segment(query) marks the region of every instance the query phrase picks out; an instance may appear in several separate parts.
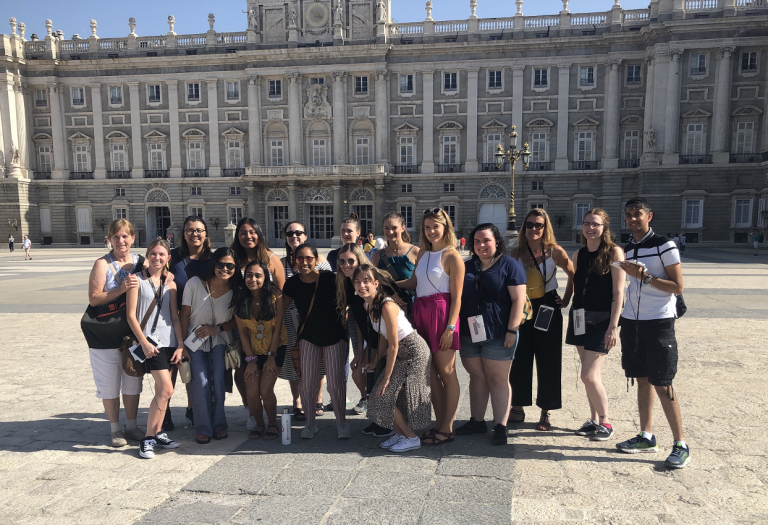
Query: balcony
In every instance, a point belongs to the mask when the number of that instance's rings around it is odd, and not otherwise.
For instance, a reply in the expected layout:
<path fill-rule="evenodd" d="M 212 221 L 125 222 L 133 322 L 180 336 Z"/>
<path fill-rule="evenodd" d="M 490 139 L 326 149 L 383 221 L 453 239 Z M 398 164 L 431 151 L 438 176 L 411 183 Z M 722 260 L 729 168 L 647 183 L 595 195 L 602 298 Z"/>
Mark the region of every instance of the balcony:
<path fill-rule="evenodd" d="M 438 164 L 437 167 L 437 173 L 463 173 L 463 166 L 460 164 Z"/>
<path fill-rule="evenodd" d="M 712 164 L 712 155 L 679 155 L 679 164 L 683 165 L 700 164 Z"/>
<path fill-rule="evenodd" d="M 695 76 L 706 75 L 706 67 L 692 67 L 690 70 L 690 75 Z"/>
<path fill-rule="evenodd" d="M 36 180 L 49 180 L 52 178 L 51 173 L 50 171 L 34 171 L 33 174 L 33 179 Z"/>
<path fill-rule="evenodd" d="M 82 172 L 72 171 L 74 172 L 70 172 L 69 180 L 83 180 L 94 179 L 94 175 L 93 172 Z"/>
<path fill-rule="evenodd" d="M 395 174 L 418 174 L 421 172 L 420 165 L 397 165 L 393 167 Z"/>
<path fill-rule="evenodd" d="M 729 154 L 729 163 L 757 163 L 762 161 L 762 158 L 765 154 L 762 155 L 758 153 L 742 153 L 738 154 Z"/>
<path fill-rule="evenodd" d="M 599 161 L 592 160 L 588 161 L 571 161 L 571 170 L 595 170 L 599 169 L 600 165 Z"/>
<path fill-rule="evenodd" d="M 208 177 L 208 169 L 185 169 L 183 172 L 183 178 L 199 178 Z"/>
<path fill-rule="evenodd" d="M 640 164 L 640 159 L 620 159 L 618 162 L 618 168 L 638 168 Z"/>
<path fill-rule="evenodd" d="M 222 172 L 222 176 L 225 177 L 239 177 L 244 175 L 245 173 L 245 168 L 230 168 L 228 169 L 223 169 Z"/>
<path fill-rule="evenodd" d="M 110 104 L 115 105 L 120 105 L 124 102 L 123 101 L 121 97 L 111 97 L 110 100 Z"/>
<path fill-rule="evenodd" d="M 131 172 L 126 170 L 119 170 L 115 171 L 107 171 L 107 179 L 127 179 L 131 178 Z"/>
<path fill-rule="evenodd" d="M 494 161 L 490 163 L 483 163 L 480 169 L 484 172 L 505 172 L 509 170 L 509 164 L 505 161 L 500 170 Z"/>
<path fill-rule="evenodd" d="M 43 99 L 37 99 L 35 102 L 35 106 L 38 107 L 47 107 L 48 105 L 47 100 Z"/>
<path fill-rule="evenodd" d="M 553 162 L 541 162 L 531 161 L 526 171 L 548 171 L 553 169 Z"/>
<path fill-rule="evenodd" d="M 169 178 L 169 170 L 144 170 L 144 178 Z"/>

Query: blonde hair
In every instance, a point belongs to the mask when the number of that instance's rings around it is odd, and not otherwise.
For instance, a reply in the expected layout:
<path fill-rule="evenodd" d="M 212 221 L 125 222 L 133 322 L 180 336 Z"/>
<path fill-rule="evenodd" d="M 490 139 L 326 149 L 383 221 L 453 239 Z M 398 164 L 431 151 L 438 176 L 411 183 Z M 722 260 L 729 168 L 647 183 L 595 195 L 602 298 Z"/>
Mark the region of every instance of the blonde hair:
<path fill-rule="evenodd" d="M 135 229 L 131 222 L 126 219 L 122 218 L 111 221 L 109 226 L 108 233 L 108 237 L 111 238 L 115 236 L 121 229 L 125 229 L 131 236 L 135 236 Z"/>
<path fill-rule="evenodd" d="M 440 209 L 436 212 L 430 211 L 423 216 L 420 231 L 420 248 L 426 250 L 431 251 L 432 244 L 427 238 L 424 232 L 425 220 L 430 219 L 444 226 L 444 233 L 442 239 L 445 243 L 447 247 L 451 247 L 455 248 L 457 244 L 457 240 L 451 220 L 447 213 L 444 210 Z"/>
<path fill-rule="evenodd" d="M 589 215 L 594 215 L 600 217 L 603 221 L 603 230 L 597 256 L 589 271 L 598 275 L 604 275 L 610 272 L 611 264 L 613 257 L 613 251 L 616 246 L 613 239 L 613 235 L 610 230 L 610 220 L 608 214 L 601 208 L 597 207 L 589 210 L 584 214 L 584 219 Z M 582 232 L 580 235 L 582 245 L 587 247 L 587 241 Z"/>
<path fill-rule="evenodd" d="M 145 253 L 145 257 L 148 261 L 150 252 L 157 246 L 161 246 L 167 251 L 169 258 L 163 270 L 163 273 L 170 268 L 170 252 L 171 250 L 169 244 L 165 240 L 161 239 L 156 239 L 149 244 Z"/>
<path fill-rule="evenodd" d="M 347 327 L 347 318 L 346 314 L 348 306 L 347 293 L 354 293 L 354 289 L 352 285 L 352 281 L 345 276 L 339 265 L 339 258 L 342 253 L 353 253 L 357 259 L 359 267 L 370 262 L 361 247 L 356 243 L 347 243 L 341 247 L 337 253 L 336 293 L 337 305 L 337 311 L 341 313 L 342 324 Z"/>
<path fill-rule="evenodd" d="M 532 208 L 525 217 L 518 239 L 519 246 L 518 251 L 518 256 L 522 256 L 523 253 L 527 252 L 528 246 L 528 241 L 526 235 L 526 228 L 525 224 L 530 216 L 534 216 L 543 218 L 545 222 L 541 240 L 542 244 L 542 252 L 549 248 L 557 247 L 557 242 L 553 230 L 550 219 L 546 211 L 540 208 Z"/>

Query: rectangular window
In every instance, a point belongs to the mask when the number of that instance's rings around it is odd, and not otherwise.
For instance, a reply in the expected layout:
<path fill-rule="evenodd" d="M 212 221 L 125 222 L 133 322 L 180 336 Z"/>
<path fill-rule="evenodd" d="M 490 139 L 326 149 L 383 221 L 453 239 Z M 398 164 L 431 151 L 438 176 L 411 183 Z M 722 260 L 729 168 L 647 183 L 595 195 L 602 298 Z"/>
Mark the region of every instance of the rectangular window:
<path fill-rule="evenodd" d="M 309 205 L 310 230 L 310 239 L 332 239 L 334 234 L 333 221 L 333 205 Z"/>
<path fill-rule="evenodd" d="M 241 187 L 236 187 L 238 186 L 232 187 L 231 185 L 230 190 L 230 195 L 241 195 Z"/>
<path fill-rule="evenodd" d="M 188 146 L 188 169 L 203 169 L 203 144 L 200 142 L 190 142 Z"/>
<path fill-rule="evenodd" d="M 593 160 L 593 132 L 589 131 L 584 132 L 578 132 L 577 161 L 589 161 Z M 580 225 L 581 221 L 577 224 Z"/>
<path fill-rule="evenodd" d="M 355 157 L 355 163 L 358 165 L 368 165 L 370 161 L 369 156 L 369 138 L 356 138 Z"/>
<path fill-rule="evenodd" d="M 541 209 L 545 209 L 545 207 L 544 203 L 531 203 L 531 209 L 537 209 L 535 208 Z"/>
<path fill-rule="evenodd" d="M 736 144 L 734 153 L 739 154 L 750 153 L 754 153 L 754 122 L 739 122 L 737 125 Z"/>
<path fill-rule="evenodd" d="M 702 218 L 703 200 L 697 199 L 685 200 L 685 215 L 684 220 L 686 228 L 700 228 L 702 225 Z"/>
<path fill-rule="evenodd" d="M 442 153 L 442 164 L 446 165 L 451 164 L 457 164 L 458 162 L 457 151 L 458 141 L 456 136 L 443 136 Z"/>
<path fill-rule="evenodd" d="M 488 134 L 486 140 L 486 163 L 494 163 L 497 146 L 503 143 L 503 139 L 501 134 Z"/>
<path fill-rule="evenodd" d="M 229 169 L 243 168 L 242 156 L 242 146 L 240 141 L 227 141 L 227 165 Z"/>
<path fill-rule="evenodd" d="M 627 66 L 627 84 L 637 84 L 641 83 L 641 65 L 631 65 L 631 64 Z"/>
<path fill-rule="evenodd" d="M 189 215 L 197 217 L 204 218 L 204 209 L 201 207 L 190 207 L 189 210 Z"/>
<path fill-rule="evenodd" d="M 75 161 L 75 172 L 90 172 L 90 158 L 87 146 L 80 145 L 74 147 Z"/>
<path fill-rule="evenodd" d="M 323 166 L 327 165 L 326 144 L 326 139 L 313 139 L 313 149 L 312 151 L 313 165 L 318 166 Z"/>
<path fill-rule="evenodd" d="M 502 89 L 502 71 L 488 71 L 488 89 Z"/>
<path fill-rule="evenodd" d="M 741 70 L 742 72 L 751 71 L 757 71 L 757 52 L 752 52 L 748 52 L 742 53 Z"/>
<path fill-rule="evenodd" d="M 271 140 L 270 144 L 271 166 L 284 166 L 284 153 L 283 140 Z"/>
<path fill-rule="evenodd" d="M 544 185 L 543 181 L 533 181 L 532 184 L 532 191 L 543 191 L 544 189 Z"/>
<path fill-rule="evenodd" d="M 355 89 L 354 93 L 357 95 L 368 95 L 368 76 L 355 76 Z"/>
<path fill-rule="evenodd" d="M 639 159 L 640 135 L 640 130 L 626 130 L 624 136 L 623 160 Z"/>
<path fill-rule="evenodd" d="M 443 192 L 455 192 L 455 183 L 444 183 L 443 186 Z"/>
<path fill-rule="evenodd" d="M 444 91 L 457 91 L 457 73 L 444 73 Z"/>
<path fill-rule="evenodd" d="M 123 103 L 122 94 L 122 86 L 110 86 L 110 104 L 118 105 Z"/>
<path fill-rule="evenodd" d="M 150 161 L 150 170 L 165 170 L 165 161 L 164 152 L 162 144 L 152 143 L 149 145 Z"/>
<path fill-rule="evenodd" d="M 196 102 L 200 100 L 200 83 L 188 83 L 187 86 L 187 98 L 188 102 Z"/>
<path fill-rule="evenodd" d="M 324 85 L 324 78 L 320 77 L 315 77 L 317 78 L 311 78 L 311 85 Z"/>
<path fill-rule="evenodd" d="M 534 69 L 534 87 L 548 87 L 548 69 Z"/>
<path fill-rule="evenodd" d="M 125 146 L 124 144 L 113 144 L 112 149 L 112 171 L 126 171 L 127 169 Z"/>
<path fill-rule="evenodd" d="M 574 227 L 580 227 L 583 221 L 583 219 L 586 213 L 590 208 L 590 203 L 577 203 L 576 206 L 575 220 Z"/>
<path fill-rule="evenodd" d="M 413 137 L 400 137 L 400 159 L 399 161 L 400 165 L 409 166 L 414 164 L 414 150 Z"/>
<path fill-rule="evenodd" d="M 238 224 L 243 217 L 243 207 L 229 207 L 229 224 Z"/>
<path fill-rule="evenodd" d="M 706 74 L 706 54 L 697 54 L 691 56 L 691 75 L 702 75 Z"/>
<path fill-rule="evenodd" d="M 594 86 L 594 67 L 580 67 L 580 86 Z"/>
<path fill-rule="evenodd" d="M 201 196 L 202 194 L 202 187 L 198 186 L 193 186 L 192 188 L 191 186 L 191 191 L 190 195 L 193 196 Z"/>
<path fill-rule="evenodd" d="M 148 101 L 151 103 L 161 103 L 161 85 L 148 85 Z"/>
<path fill-rule="evenodd" d="M 114 195 L 116 197 L 125 197 L 125 189 L 123 188 L 115 188 Z"/>
<path fill-rule="evenodd" d="M 114 220 L 125 219 L 127 219 L 127 209 L 125 208 L 114 208 Z"/>
<path fill-rule="evenodd" d="M 412 193 L 413 191 L 412 184 L 402 184 L 401 187 L 401 193 Z"/>
<path fill-rule="evenodd" d="M 268 93 L 269 98 L 281 98 L 282 96 L 281 80 L 269 80 L 269 95 Z"/>
<path fill-rule="evenodd" d="M 35 107 L 47 107 L 48 104 L 47 99 L 47 89 L 39 89 L 35 91 Z"/>
<path fill-rule="evenodd" d="M 81 106 L 85 104 L 84 88 L 78 87 L 72 87 L 72 106 Z"/>
<path fill-rule="evenodd" d="M 703 124 L 687 124 L 686 143 L 686 155 L 702 155 L 705 153 L 704 140 Z"/>
<path fill-rule="evenodd" d="M 237 100 L 240 98 L 239 91 L 239 82 L 227 82 L 226 84 L 227 90 L 226 94 L 227 100 Z"/>
<path fill-rule="evenodd" d="M 40 146 L 38 148 L 39 170 L 42 172 L 52 172 L 52 150 L 51 146 Z"/>
<path fill-rule="evenodd" d="M 548 146 L 547 133 L 531 133 L 531 162 L 548 162 Z"/>
<path fill-rule="evenodd" d="M 403 205 L 399 207 L 399 213 L 404 217 L 406 230 L 413 230 L 413 206 L 407 206 Z"/>
<path fill-rule="evenodd" d="M 413 75 L 400 75 L 400 93 L 413 93 L 414 90 L 413 85 Z"/>
<path fill-rule="evenodd" d="M 443 205 L 442 208 L 446 213 L 450 219 L 452 224 L 455 225 L 456 223 L 456 205 Z"/>
<path fill-rule="evenodd" d="M 736 227 L 750 227 L 752 224 L 751 215 L 752 217 L 752 199 L 736 199 L 734 206 L 734 221 Z"/>
<path fill-rule="evenodd" d="M 368 233 L 374 233 L 375 231 L 373 220 L 373 205 L 356 205 L 352 207 L 352 212 L 358 216 L 360 224 L 360 228 L 363 235 L 367 236 Z"/>

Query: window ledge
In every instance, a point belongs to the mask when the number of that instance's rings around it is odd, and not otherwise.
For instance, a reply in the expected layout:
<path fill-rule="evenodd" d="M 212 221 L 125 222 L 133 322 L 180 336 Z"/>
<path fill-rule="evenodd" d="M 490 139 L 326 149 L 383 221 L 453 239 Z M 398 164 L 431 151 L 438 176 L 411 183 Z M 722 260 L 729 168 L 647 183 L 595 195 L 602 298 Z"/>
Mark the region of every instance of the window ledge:
<path fill-rule="evenodd" d="M 162 105 L 162 102 L 147 102 L 148 106 L 154 107 L 158 107 Z"/>
<path fill-rule="evenodd" d="M 399 95 L 404 98 L 410 98 L 414 96 L 415 94 L 416 93 L 412 91 L 410 92 L 400 92 Z"/>
<path fill-rule="evenodd" d="M 492 88 L 494 89 L 489 88 L 488 90 L 487 88 L 487 93 L 494 95 L 497 95 L 503 93 L 504 89 L 502 88 Z"/>
<path fill-rule="evenodd" d="M 353 98 L 358 99 L 365 99 L 369 97 L 369 94 L 367 93 L 355 93 L 354 95 L 353 93 Z"/>
<path fill-rule="evenodd" d="M 759 71 L 755 70 L 750 70 L 746 71 L 739 71 L 739 76 L 743 78 L 752 78 L 758 75 Z"/>
<path fill-rule="evenodd" d="M 548 91 L 551 88 L 548 86 L 541 86 L 539 87 L 533 87 L 533 91 L 540 93 Z"/>
<path fill-rule="evenodd" d="M 447 91 L 449 90 L 443 90 L 442 93 L 445 96 L 455 96 L 459 94 L 459 90 L 457 89 L 458 90 L 453 90 Z"/>
<path fill-rule="evenodd" d="M 576 87 L 580 90 L 585 91 L 590 91 L 595 89 L 596 88 L 596 84 L 588 85 L 580 85 L 580 84 Z"/>
<path fill-rule="evenodd" d="M 191 106 L 196 106 L 201 104 L 201 102 L 200 100 L 194 101 L 187 100 L 187 104 Z"/>
<path fill-rule="evenodd" d="M 225 102 L 229 104 L 236 104 L 240 102 L 240 101 L 239 97 L 238 99 L 226 99 Z"/>

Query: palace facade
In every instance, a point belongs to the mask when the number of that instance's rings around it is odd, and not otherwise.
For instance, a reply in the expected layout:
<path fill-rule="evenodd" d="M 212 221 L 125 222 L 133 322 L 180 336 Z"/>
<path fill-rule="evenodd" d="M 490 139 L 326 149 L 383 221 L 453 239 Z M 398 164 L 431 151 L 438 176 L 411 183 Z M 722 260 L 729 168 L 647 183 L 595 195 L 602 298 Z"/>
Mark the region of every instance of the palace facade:
<path fill-rule="evenodd" d="M 657 232 L 686 232 L 688 243 L 747 243 L 749 232 L 766 224 L 768 157 L 768 2 L 764 0 L 653 0 L 649 9 L 625 10 L 617 3 L 601 13 L 571 14 L 567 8 L 552 16 L 524 16 L 522 0 L 515 1 L 517 12 L 506 18 L 479 19 L 470 0 L 466 20 L 435 21 L 429 1 L 423 23 L 396 23 L 386 0 L 247 0 L 245 32 L 218 33 L 211 13 L 207 33 L 178 35 L 172 15 L 166 35 L 145 37 L 132 17 L 125 37 L 101 38 L 92 19 L 90 36 L 66 38 L 47 19 L 45 36 L 27 35 L 24 25 L 11 18 L 9 33 L 0 37 L 0 232 L 55 246 L 101 244 L 110 220 L 125 216 L 140 229 L 140 243 L 170 231 L 178 237 L 185 215 L 204 216 L 215 244 L 224 242 L 225 227 L 247 214 L 261 223 L 271 245 L 282 246 L 281 229 L 288 219 L 303 220 L 316 246 L 331 246 L 342 218 L 353 211 L 363 219 L 363 229 L 380 235 L 382 214 L 397 209 L 407 218 L 408 228 L 418 232 L 422 210 L 439 206 L 449 212 L 460 235 L 480 222 L 493 222 L 505 231 L 510 189 L 509 165 L 498 167 L 493 153 L 500 142 L 508 148 L 512 125 L 531 151 L 530 168 L 516 164 L 515 190 L 518 225 L 529 207 L 543 207 L 550 213 L 558 238 L 574 240 L 586 209 L 602 205 L 614 220 L 613 231 L 622 231 L 622 205 L 630 196 L 645 195 L 654 205 Z"/>

